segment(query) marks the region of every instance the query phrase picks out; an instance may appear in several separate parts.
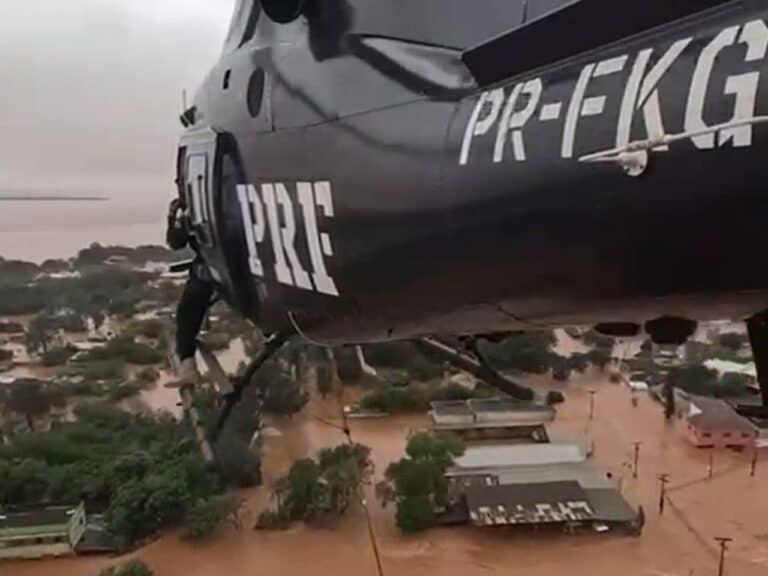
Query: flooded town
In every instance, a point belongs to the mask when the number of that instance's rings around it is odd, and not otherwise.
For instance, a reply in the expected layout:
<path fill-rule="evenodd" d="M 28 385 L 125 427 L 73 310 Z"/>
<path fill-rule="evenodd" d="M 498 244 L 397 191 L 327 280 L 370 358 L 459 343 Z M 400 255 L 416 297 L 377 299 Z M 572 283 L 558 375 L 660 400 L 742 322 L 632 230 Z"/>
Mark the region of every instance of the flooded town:
<path fill-rule="evenodd" d="M 754 365 L 745 349 L 745 335 L 738 325 L 719 323 L 700 329 L 693 345 L 676 350 L 673 358 L 639 338 L 616 341 L 581 331 L 559 330 L 540 340 L 494 345 L 488 356 L 501 359 L 504 374 L 537 392 L 537 396 L 564 400 L 550 405 L 506 400 L 472 374 L 437 363 L 418 352 L 367 346 L 360 350 L 363 371 L 351 375 L 343 357 L 303 348 L 297 360 L 290 357 L 277 362 L 284 374 L 269 376 L 300 389 L 303 398 L 287 411 L 264 409 L 247 448 L 259 457 L 261 478 L 252 487 L 228 487 L 238 497 L 237 523 L 225 522 L 202 540 L 193 540 L 174 521 L 127 546 L 114 544 L 100 551 L 36 549 L 25 560 L 14 560 L 14 549 L 6 539 L 0 566 L 3 574 L 95 575 L 112 566 L 138 558 L 158 574 L 207 575 L 218 571 L 302 574 L 311 566 L 376 574 L 377 556 L 385 573 L 412 575 L 434 573 L 472 574 L 500 570 L 515 574 L 608 574 L 667 575 L 716 574 L 720 552 L 717 537 L 729 537 L 726 559 L 729 574 L 756 576 L 768 569 L 768 505 L 763 493 L 768 487 L 767 431 L 752 422 L 748 441 L 719 446 L 697 446 L 689 431 L 704 401 L 680 388 L 674 413 L 666 418 L 663 379 L 690 368 L 694 352 L 717 357 L 730 370 L 741 370 L 732 393 L 742 399 L 754 387 Z M 65 398 L 37 411 L 30 421 L 7 393 L 1 414 L 7 456 L 29 434 L 42 439 L 77 422 L 78 403 L 112 402 L 128 415 L 170 414 L 192 438 L 192 426 L 182 408 L 171 365 L 165 355 L 149 358 L 149 364 L 124 363 L 124 372 L 117 378 L 96 378 L 88 372 L 104 360 L 93 350 L 108 350 L 141 327 L 171 324 L 172 305 L 156 299 L 160 292 L 179 290 L 185 278 L 162 271 L 167 266 L 136 262 L 135 252 L 125 248 L 128 257 L 111 254 L 95 267 L 76 268 L 88 253 L 70 262 L 67 274 L 36 271 L 28 277 L 28 288 L 57 282 L 60 292 L 92 274 L 137 274 L 149 289 L 124 312 L 105 315 L 98 329 L 89 316 L 81 325 L 51 328 L 45 353 L 30 336 L 42 319 L 57 315 L 49 306 L 34 314 L 4 315 L 0 349 L 7 351 L 0 378 L 6 392 L 28 385 Z M 319 513 L 268 530 L 260 526 L 260 516 L 279 507 L 280 487 L 296 462 L 347 442 L 345 425 L 352 442 L 370 448 L 370 467 L 359 490 L 366 507 L 355 496 L 343 514 Z M 444 473 L 449 483 L 448 509 L 428 529 L 406 534 L 398 525 L 400 496 L 381 497 L 391 464 L 402 459 L 410 440 L 421 434 L 449 434 L 461 439 L 462 449 Z M 215 322 L 230 325 L 226 312 L 214 309 L 202 338 L 213 343 L 221 369 L 234 376 L 259 346 L 255 328 L 239 324 L 223 337 Z M 53 502 L 43 494 L 39 504 L 4 501 L 0 540 L 8 536 L 13 515 L 79 502 Z M 114 530 L 114 506 L 84 491 L 84 513 L 102 519 L 105 531 Z M 513 492 L 524 488 L 544 502 L 533 516 L 512 517 L 512 506 L 525 506 Z M 157 372 L 155 380 L 118 396 L 113 395 L 148 367 Z M 429 392 L 414 405 L 389 400 L 386 395 L 395 390 Z M 515 346 L 539 347 L 545 366 L 516 356 Z M 14 492 L 11 467 L 22 465 L 21 452 L 6 462 L 5 499 Z M 475 477 L 492 479 L 495 490 L 476 486 L 452 492 Z M 551 508 L 559 497 L 571 507 L 583 497 L 586 512 Z M 165 349 L 161 338 L 130 336 L 150 349 Z M 482 502 L 495 497 L 509 500 L 483 511 Z M 47 459 L 51 474 L 56 461 L 51 454 L 33 456 Z M 49 361 L 57 349 L 68 350 L 63 359 Z M 216 382 L 204 376 L 205 386 L 213 390 Z M 371 534 L 366 527 L 366 511 L 371 521 Z M 24 540 L 16 552 L 24 556 Z"/>
<path fill-rule="evenodd" d="M 768 2 L 756 0 L 617 2 L 586 0 L 0 0 L 0 576 L 764 576 L 768 575 L 768 269 L 758 260 L 768 240 L 765 193 L 768 135 Z"/>

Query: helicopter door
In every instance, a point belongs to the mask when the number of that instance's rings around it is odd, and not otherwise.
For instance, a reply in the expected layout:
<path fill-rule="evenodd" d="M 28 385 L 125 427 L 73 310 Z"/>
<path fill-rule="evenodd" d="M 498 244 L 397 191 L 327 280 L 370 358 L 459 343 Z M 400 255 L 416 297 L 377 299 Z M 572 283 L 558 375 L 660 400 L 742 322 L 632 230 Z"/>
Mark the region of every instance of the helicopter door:
<path fill-rule="evenodd" d="M 217 222 L 214 174 L 214 169 L 219 139 L 219 135 L 211 130 L 206 130 L 183 136 L 181 144 L 183 157 L 180 152 L 179 175 L 189 222 L 190 234 L 194 237 L 215 281 L 222 284 L 223 276 L 217 266 L 223 264 L 217 239 Z"/>
<path fill-rule="evenodd" d="M 208 192 L 210 179 L 208 156 L 204 153 L 193 153 L 186 156 L 186 204 L 188 208 L 192 232 L 201 246 L 213 247 L 213 239 L 210 198 Z"/>

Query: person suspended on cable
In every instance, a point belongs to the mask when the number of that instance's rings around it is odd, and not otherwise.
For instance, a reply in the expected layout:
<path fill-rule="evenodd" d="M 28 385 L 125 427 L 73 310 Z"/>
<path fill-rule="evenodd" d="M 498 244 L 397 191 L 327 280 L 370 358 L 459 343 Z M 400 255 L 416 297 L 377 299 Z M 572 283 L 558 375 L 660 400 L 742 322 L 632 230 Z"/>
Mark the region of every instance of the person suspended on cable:
<path fill-rule="evenodd" d="M 180 387 L 194 387 L 199 385 L 200 377 L 195 358 L 198 337 L 206 314 L 212 302 L 214 287 L 210 274 L 199 252 L 199 247 L 193 234 L 191 234 L 188 214 L 181 200 L 177 198 L 170 203 L 167 221 L 166 242 L 172 250 L 181 250 L 188 246 L 192 249 L 195 255 L 183 292 L 177 307 L 176 320 L 176 352 L 180 362 L 180 371 L 177 383 Z"/>

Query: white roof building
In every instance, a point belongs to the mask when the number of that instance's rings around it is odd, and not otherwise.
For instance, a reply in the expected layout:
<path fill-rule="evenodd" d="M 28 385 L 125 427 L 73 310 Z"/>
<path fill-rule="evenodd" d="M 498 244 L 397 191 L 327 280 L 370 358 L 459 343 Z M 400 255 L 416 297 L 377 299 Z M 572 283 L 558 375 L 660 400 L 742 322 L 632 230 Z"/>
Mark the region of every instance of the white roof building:
<path fill-rule="evenodd" d="M 586 461 L 586 452 L 581 445 L 573 443 L 540 443 L 538 444 L 507 444 L 473 445 L 467 447 L 464 454 L 454 460 L 454 466 L 449 470 L 448 475 L 455 474 L 477 469 L 498 469 L 525 466 L 541 466 L 559 464 L 571 464 Z"/>

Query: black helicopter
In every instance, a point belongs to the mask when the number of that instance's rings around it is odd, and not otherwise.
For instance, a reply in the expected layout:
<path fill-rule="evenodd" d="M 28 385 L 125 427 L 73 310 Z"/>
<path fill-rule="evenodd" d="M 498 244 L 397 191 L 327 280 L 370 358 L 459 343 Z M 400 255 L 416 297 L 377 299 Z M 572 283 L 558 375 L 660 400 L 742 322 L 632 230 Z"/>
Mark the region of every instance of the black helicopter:
<path fill-rule="evenodd" d="M 767 408 L 768 398 L 768 269 L 758 262 L 760 247 L 768 244 L 768 62 L 768 3 L 764 0 L 385 0 L 239 0 L 222 55 L 180 120 L 185 127 L 178 152 L 178 185 L 204 259 L 224 299 L 278 339 L 296 334 L 331 346 L 413 338 L 440 348 L 429 336 L 475 337 L 587 324 L 608 335 L 631 336 L 645 330 L 656 343 L 683 343 L 701 320 L 746 318 Z"/>

